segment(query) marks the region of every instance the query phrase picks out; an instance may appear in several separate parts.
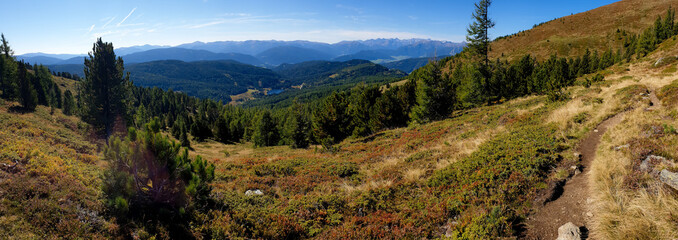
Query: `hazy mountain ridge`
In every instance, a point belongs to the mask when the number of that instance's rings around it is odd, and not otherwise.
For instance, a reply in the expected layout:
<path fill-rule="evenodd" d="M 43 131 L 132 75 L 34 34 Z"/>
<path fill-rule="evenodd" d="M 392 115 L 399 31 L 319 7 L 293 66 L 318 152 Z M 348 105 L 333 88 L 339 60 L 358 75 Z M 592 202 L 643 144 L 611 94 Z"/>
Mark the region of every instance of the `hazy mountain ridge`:
<path fill-rule="evenodd" d="M 186 62 L 218 60 L 233 60 L 241 63 L 259 66 L 263 64 L 259 59 L 249 55 L 236 53 L 216 53 L 204 50 L 198 50 L 179 48 L 161 48 L 159 49 L 154 49 L 141 52 L 138 52 L 123 56 L 123 60 L 127 63 L 138 63 L 163 60 L 178 60 Z"/>
<path fill-rule="evenodd" d="M 299 40 L 295 41 L 278 41 L 274 40 L 266 41 L 254 40 L 242 41 L 198 42 L 183 44 L 173 47 L 150 45 L 117 48 L 115 53 L 129 63 L 163 60 L 199 61 L 206 60 L 233 60 L 258 66 L 265 64 L 274 66 L 284 63 L 297 63 L 316 60 L 330 60 L 345 61 L 353 59 L 360 59 L 384 62 L 396 61 L 408 58 L 415 58 L 439 55 L 452 55 L 462 50 L 465 44 L 452 42 L 423 39 L 373 39 L 357 41 L 344 41 L 332 44 Z M 17 56 L 17 59 L 23 60 L 31 64 L 35 63 L 47 65 L 74 64 L 81 64 L 85 55 L 75 55 L 61 54 L 57 55 L 47 54 L 31 53 Z M 367 53 L 378 53 L 378 56 L 372 56 Z"/>

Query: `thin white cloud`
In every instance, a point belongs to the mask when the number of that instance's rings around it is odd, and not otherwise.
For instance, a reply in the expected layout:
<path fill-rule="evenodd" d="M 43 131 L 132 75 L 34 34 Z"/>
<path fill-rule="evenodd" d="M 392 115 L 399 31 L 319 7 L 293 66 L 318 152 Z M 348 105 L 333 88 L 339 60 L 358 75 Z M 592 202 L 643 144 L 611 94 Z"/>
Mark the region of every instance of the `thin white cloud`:
<path fill-rule="evenodd" d="M 209 22 L 206 23 L 189 26 L 190 29 L 204 28 L 205 27 L 226 23 L 226 20 L 218 20 Z"/>
<path fill-rule="evenodd" d="M 137 8 L 135 8 L 137 7 L 133 8 L 127 16 L 121 21 L 116 25 L 118 27 L 128 19 L 134 12 Z"/>
<path fill-rule="evenodd" d="M 341 4 L 337 4 L 336 7 L 340 9 L 344 9 L 346 10 L 353 11 L 359 14 L 363 14 L 363 9 L 355 7 L 343 5 Z"/>
<path fill-rule="evenodd" d="M 295 31 L 285 32 L 273 32 L 269 31 L 261 32 L 231 32 L 219 37 L 220 36 L 210 39 L 201 39 L 201 41 L 216 41 L 231 40 L 235 41 L 256 40 L 283 40 L 287 41 L 298 40 L 305 40 L 329 43 L 334 43 L 347 40 L 363 40 L 381 38 L 392 38 L 409 39 L 413 38 L 428 39 L 435 39 L 431 36 L 415 33 L 406 32 L 384 31 L 366 31 L 339 29 L 320 29 L 316 30 L 293 32 Z"/>
<path fill-rule="evenodd" d="M 107 27 L 116 17 L 112 17 L 107 21 L 109 22 L 107 22 L 103 25 L 102 29 Z"/>
<path fill-rule="evenodd" d="M 382 38 L 399 38 L 403 39 L 420 38 L 427 39 L 432 37 L 430 36 L 421 34 L 406 32 L 381 31 L 367 31 L 345 30 L 337 30 L 334 35 L 339 39 L 354 40 L 360 40 Z"/>
<path fill-rule="evenodd" d="M 240 25 L 247 24 L 261 24 L 265 23 L 282 24 L 289 24 L 287 25 L 300 24 L 313 22 L 317 21 L 315 19 L 287 18 L 283 18 L 271 16 L 258 16 L 242 15 L 244 16 L 229 18 L 219 18 L 207 20 L 202 20 L 205 22 L 200 22 L 193 24 L 189 24 L 181 26 L 178 26 L 178 28 L 196 29 L 203 28 L 216 25 L 227 24 L 236 24 Z"/>
<path fill-rule="evenodd" d="M 223 13 L 225 14 L 221 14 L 220 16 L 225 17 L 248 17 L 252 15 L 248 13 Z"/>
<path fill-rule="evenodd" d="M 89 34 L 91 32 L 93 32 L 91 31 L 95 28 L 95 24 L 91 25 L 91 26 L 88 31 L 87 34 Z"/>

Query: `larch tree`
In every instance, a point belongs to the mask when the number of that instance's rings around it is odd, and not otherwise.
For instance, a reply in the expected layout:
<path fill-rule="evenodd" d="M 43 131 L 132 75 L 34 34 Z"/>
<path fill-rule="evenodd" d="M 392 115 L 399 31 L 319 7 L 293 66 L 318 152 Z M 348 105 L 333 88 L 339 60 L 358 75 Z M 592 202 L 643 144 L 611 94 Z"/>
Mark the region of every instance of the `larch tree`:
<path fill-rule="evenodd" d="M 482 0 L 474 5 L 476 9 L 472 15 L 473 21 L 467 29 L 467 48 L 473 56 L 479 60 L 481 73 L 484 81 L 480 85 L 482 91 L 487 91 L 488 86 L 487 85 L 490 80 L 490 71 L 489 64 L 490 66 L 489 56 L 490 46 L 489 29 L 493 28 L 495 24 L 488 16 L 488 10 L 492 0 Z M 483 92 L 484 95 L 487 92 Z"/>

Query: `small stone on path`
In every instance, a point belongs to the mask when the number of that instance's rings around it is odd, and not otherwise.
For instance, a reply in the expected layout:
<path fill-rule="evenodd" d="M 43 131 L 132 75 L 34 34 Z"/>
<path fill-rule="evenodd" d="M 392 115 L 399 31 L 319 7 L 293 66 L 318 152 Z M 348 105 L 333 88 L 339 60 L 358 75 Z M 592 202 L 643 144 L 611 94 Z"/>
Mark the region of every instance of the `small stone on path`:
<path fill-rule="evenodd" d="M 579 227 L 578 227 L 571 222 L 569 222 L 559 227 L 558 232 L 558 238 L 555 240 L 581 240 L 581 233 Z"/>

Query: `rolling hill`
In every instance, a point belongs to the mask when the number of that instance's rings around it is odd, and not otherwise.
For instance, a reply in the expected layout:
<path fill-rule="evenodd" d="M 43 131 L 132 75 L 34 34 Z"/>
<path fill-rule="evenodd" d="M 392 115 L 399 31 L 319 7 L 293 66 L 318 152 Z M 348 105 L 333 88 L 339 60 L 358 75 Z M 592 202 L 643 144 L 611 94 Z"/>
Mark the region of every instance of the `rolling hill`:
<path fill-rule="evenodd" d="M 441 59 L 449 56 L 440 56 L 435 58 L 434 57 L 412 58 L 396 61 L 383 63 L 380 65 L 382 65 L 389 68 L 390 69 L 397 69 L 407 73 L 410 73 L 415 70 L 419 68 L 424 66 L 430 62 L 436 59 Z"/>
<path fill-rule="evenodd" d="M 166 90 L 171 88 L 177 91 L 184 92 L 192 96 L 220 100 L 231 101 L 229 96 L 245 92 L 250 88 L 263 88 L 275 85 L 280 81 L 280 76 L 268 69 L 253 66 L 229 60 L 186 62 L 174 60 L 157 61 L 127 65 L 125 70 L 131 73 L 130 77 L 136 85 L 148 87 L 159 87 Z"/>
<path fill-rule="evenodd" d="M 623 40 L 617 33 L 617 29 L 627 31 L 631 33 L 637 33 L 652 25 L 658 16 L 663 16 L 670 6 L 678 7 L 678 1 L 672 0 L 658 0 L 654 1 L 634 0 L 624 0 L 588 11 L 560 18 L 540 24 L 535 24 L 534 28 L 508 36 L 499 38 L 491 44 L 491 58 L 503 57 L 514 60 L 528 53 L 541 60 L 548 58 L 551 54 L 556 54 L 561 57 L 569 57 L 582 55 L 587 48 L 601 52 L 610 49 L 617 50 L 621 45 Z"/>
<path fill-rule="evenodd" d="M 361 82 L 372 83 L 386 83 L 407 76 L 404 72 L 397 70 L 392 70 L 365 60 L 354 60 L 343 62 L 319 61 L 311 61 L 294 64 L 282 64 L 272 70 L 230 60 L 203 61 L 187 62 L 176 60 L 163 60 L 139 63 L 128 63 L 126 60 L 125 71 L 132 73 L 130 77 L 138 86 L 157 87 L 184 92 L 192 96 L 229 101 L 229 96 L 246 92 L 250 89 L 264 90 L 266 88 L 289 89 L 294 86 L 326 88 L 325 93 L 337 90 L 339 85 L 343 89 Z M 64 65 L 48 65 L 49 70 L 57 72 L 67 72 L 84 77 L 83 66 L 79 64 L 68 64 Z M 286 98 L 290 98 L 291 92 L 280 95 Z M 168 50 L 163 48 L 163 52 Z M 187 50 L 191 52 L 196 50 Z"/>
<path fill-rule="evenodd" d="M 296 64 L 284 64 L 274 69 L 276 73 L 280 74 L 283 80 L 277 87 L 285 89 L 285 91 L 278 94 L 265 96 L 251 101 L 245 102 L 244 106 L 253 107 L 283 108 L 292 104 L 292 100 L 296 98 L 303 102 L 309 102 L 326 96 L 335 91 L 342 91 L 350 89 L 361 83 L 370 85 L 375 84 L 382 85 L 402 80 L 407 74 L 399 70 L 390 70 L 383 66 L 364 60 L 353 60 L 344 62 L 318 61 L 312 61 Z"/>

